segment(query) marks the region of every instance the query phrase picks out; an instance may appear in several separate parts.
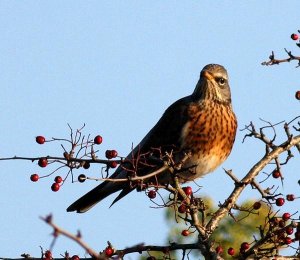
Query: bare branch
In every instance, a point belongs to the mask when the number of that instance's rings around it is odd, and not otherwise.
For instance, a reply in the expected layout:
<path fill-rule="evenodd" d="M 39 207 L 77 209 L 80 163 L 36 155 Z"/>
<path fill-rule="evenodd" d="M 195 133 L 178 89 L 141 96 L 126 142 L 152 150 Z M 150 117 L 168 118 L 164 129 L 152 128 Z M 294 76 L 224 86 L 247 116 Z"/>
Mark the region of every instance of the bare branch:
<path fill-rule="evenodd" d="M 289 57 L 284 59 L 275 59 L 275 55 L 273 50 L 270 56 L 269 55 L 269 60 L 267 61 L 262 62 L 261 65 L 269 66 L 273 65 L 277 65 L 281 63 L 289 62 L 293 60 L 297 60 L 298 61 L 298 65 L 295 67 L 299 67 L 300 65 L 300 56 L 296 56 L 291 53 L 291 51 L 289 51 L 286 49 L 284 49 L 286 53 L 287 53 Z"/>
<path fill-rule="evenodd" d="M 53 228 L 54 232 L 53 231 L 54 236 L 62 235 L 72 240 L 78 244 L 84 249 L 85 249 L 88 254 L 93 258 L 101 260 L 107 258 L 101 256 L 95 251 L 91 248 L 84 242 L 82 240 L 79 236 L 74 235 L 67 231 L 54 224 L 52 220 L 52 216 L 50 215 L 46 217 L 40 217 L 42 220 Z"/>

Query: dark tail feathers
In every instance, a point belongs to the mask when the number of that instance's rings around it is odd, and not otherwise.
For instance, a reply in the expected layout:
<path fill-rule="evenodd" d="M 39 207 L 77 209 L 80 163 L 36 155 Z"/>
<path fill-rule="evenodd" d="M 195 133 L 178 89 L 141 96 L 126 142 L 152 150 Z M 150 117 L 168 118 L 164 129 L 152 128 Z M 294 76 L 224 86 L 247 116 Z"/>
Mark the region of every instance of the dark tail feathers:
<path fill-rule="evenodd" d="M 97 204 L 99 202 L 108 196 L 120 190 L 122 190 L 121 192 L 113 202 L 111 206 L 116 202 L 125 196 L 130 192 L 134 190 L 124 183 L 104 182 L 103 182 L 92 190 L 80 198 L 68 207 L 67 210 L 68 212 L 77 211 L 77 213 L 83 213 L 87 211 Z"/>

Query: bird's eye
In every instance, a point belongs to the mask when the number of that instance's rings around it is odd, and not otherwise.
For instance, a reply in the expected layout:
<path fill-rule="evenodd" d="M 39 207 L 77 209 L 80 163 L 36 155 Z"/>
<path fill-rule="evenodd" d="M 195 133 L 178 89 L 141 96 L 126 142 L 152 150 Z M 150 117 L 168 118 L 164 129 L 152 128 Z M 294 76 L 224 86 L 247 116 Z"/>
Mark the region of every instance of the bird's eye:
<path fill-rule="evenodd" d="M 227 81 L 223 78 L 219 78 L 218 80 L 218 84 L 222 86 L 224 86 L 226 82 Z"/>

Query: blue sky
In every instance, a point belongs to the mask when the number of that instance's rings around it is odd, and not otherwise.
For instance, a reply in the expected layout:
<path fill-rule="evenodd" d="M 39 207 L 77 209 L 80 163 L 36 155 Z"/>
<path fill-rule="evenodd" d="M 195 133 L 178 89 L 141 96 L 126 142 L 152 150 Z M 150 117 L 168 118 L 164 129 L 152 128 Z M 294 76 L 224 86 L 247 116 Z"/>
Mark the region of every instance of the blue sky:
<path fill-rule="evenodd" d="M 284 46 L 297 54 L 298 50 L 289 35 L 299 29 L 299 1 L 247 1 L 242 2 L 224 1 L 190 1 L 185 3 L 176 1 L 54 1 L 0 1 L 0 83 L 1 87 L 0 108 L 1 114 L 0 157 L 17 155 L 28 156 L 57 155 L 63 154 L 59 144 L 37 145 L 34 140 L 35 135 L 43 135 L 47 137 L 69 137 L 67 122 L 76 129 L 86 123 L 85 133 L 100 134 L 105 138 L 99 155 L 103 155 L 106 149 L 114 148 L 122 155 L 128 154 L 132 143 L 137 144 L 172 102 L 192 92 L 203 66 L 209 63 L 219 63 L 226 67 L 229 74 L 234 108 L 238 118 L 240 129 L 251 121 L 261 126 L 260 118 L 275 122 L 292 119 L 299 114 L 299 102 L 294 99 L 294 92 L 299 89 L 299 69 L 295 69 L 296 63 L 270 67 L 260 66 L 261 62 L 267 58 L 272 50 L 280 57 L 285 57 Z M 132 193 L 113 207 L 108 208 L 113 198 L 107 199 L 85 215 L 66 213 L 65 208 L 97 183 L 91 182 L 83 185 L 67 183 L 57 194 L 50 191 L 52 178 L 31 184 L 29 177 L 32 173 L 47 174 L 51 168 L 41 169 L 34 163 L 19 161 L 0 161 L 1 208 L 0 257 L 16 257 L 25 252 L 39 257 L 41 246 L 46 249 L 51 243 L 50 229 L 38 218 L 52 212 L 56 223 L 73 232 L 80 229 L 86 242 L 99 251 L 105 248 L 107 239 L 119 249 L 142 242 L 149 244 L 163 243 L 168 231 L 164 221 L 164 210 L 150 209 L 151 203 L 143 193 Z M 243 132 L 238 132 L 233 152 L 223 167 L 232 169 L 241 178 L 264 153 L 264 147 L 256 140 L 248 140 L 242 145 Z M 220 168 L 197 182 L 204 187 L 199 193 L 211 196 L 217 202 L 229 194 L 234 185 Z M 297 184 L 297 156 L 284 170 L 286 178 L 283 192 L 299 191 Z M 67 250 L 72 254 L 84 255 L 83 249 L 66 239 L 58 238 L 54 254 L 58 256 Z M 258 194 L 249 190 L 243 197 L 259 198 Z M 89 172 L 96 177 L 101 167 L 93 166 Z M 286 210 L 296 211 L 296 202 L 286 206 Z"/>

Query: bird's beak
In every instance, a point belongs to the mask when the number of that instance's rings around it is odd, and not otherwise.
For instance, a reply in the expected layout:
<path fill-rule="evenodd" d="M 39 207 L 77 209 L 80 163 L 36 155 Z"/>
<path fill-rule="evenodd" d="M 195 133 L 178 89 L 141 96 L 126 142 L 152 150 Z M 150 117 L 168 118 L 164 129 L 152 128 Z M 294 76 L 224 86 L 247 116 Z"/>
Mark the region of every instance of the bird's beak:
<path fill-rule="evenodd" d="M 212 74 L 205 70 L 205 71 L 202 72 L 202 76 L 208 80 L 208 81 L 212 81 L 214 78 Z"/>

